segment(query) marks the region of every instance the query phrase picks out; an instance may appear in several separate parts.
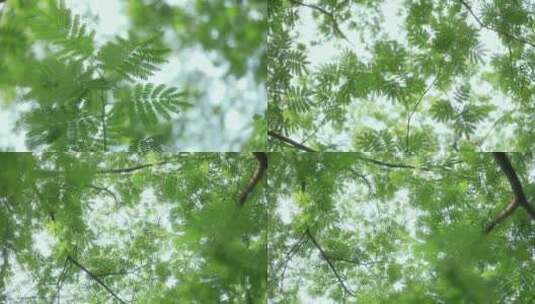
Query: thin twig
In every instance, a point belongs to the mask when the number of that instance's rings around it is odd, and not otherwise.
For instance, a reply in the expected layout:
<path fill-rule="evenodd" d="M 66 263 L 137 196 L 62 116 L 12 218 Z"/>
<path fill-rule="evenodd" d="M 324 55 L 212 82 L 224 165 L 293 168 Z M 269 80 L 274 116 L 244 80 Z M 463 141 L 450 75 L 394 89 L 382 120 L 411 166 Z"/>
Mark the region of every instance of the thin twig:
<path fill-rule="evenodd" d="M 362 156 L 360 156 L 356 155 L 355 157 L 361 160 L 369 162 L 374 164 L 391 168 L 399 168 L 414 169 L 418 169 L 420 168 L 410 165 L 395 163 L 391 163 L 377 160 Z"/>
<path fill-rule="evenodd" d="M 103 136 L 103 143 L 104 151 L 107 151 L 107 133 L 106 118 L 105 107 L 106 105 L 104 97 L 104 92 L 105 91 L 101 90 L 101 100 L 102 106 L 101 104 L 102 109 L 102 113 L 101 114 L 102 118 Z"/>
<path fill-rule="evenodd" d="M 285 258 L 276 269 L 274 273 L 276 274 L 280 271 L 283 266 L 289 262 L 295 253 L 306 241 L 306 235 L 307 234 L 303 233 L 296 243 L 293 245 L 287 253 Z"/>
<path fill-rule="evenodd" d="M 161 162 L 154 163 L 144 164 L 131 167 L 114 169 L 105 169 L 99 170 L 96 172 L 100 174 L 121 173 L 129 173 L 138 170 L 150 167 L 163 165 L 166 164 L 170 163 L 169 159 Z"/>
<path fill-rule="evenodd" d="M 409 151 L 410 135 L 410 128 L 411 120 L 421 102 L 423 101 L 423 99 L 427 94 L 434 86 L 440 75 L 440 71 L 434 79 L 431 84 L 430 84 L 419 98 L 418 100 L 414 105 L 411 111 L 409 112 L 407 120 L 406 144 L 406 149 L 407 153 Z"/>
<path fill-rule="evenodd" d="M 122 304 L 126 304 L 127 303 L 123 300 L 112 290 L 98 277 L 96 276 L 72 257 L 68 255 L 67 259 L 73 263 L 88 275 L 88 276 L 94 280 L 113 296 L 116 300 Z"/>
<path fill-rule="evenodd" d="M 309 135 L 305 136 L 305 138 L 299 143 L 303 145 L 304 144 L 311 138 L 316 135 L 319 130 L 323 125 L 327 119 L 327 116 L 324 116 L 323 118 L 318 124 L 315 128 Z"/>
<path fill-rule="evenodd" d="M 101 191 L 103 191 L 109 194 L 114 200 L 117 206 L 118 204 L 119 206 L 119 201 L 115 193 L 109 189 L 105 187 L 102 187 L 91 184 L 91 185 L 87 186 L 89 187 L 96 190 Z"/>
<path fill-rule="evenodd" d="M 311 233 L 309 229 L 307 227 L 306 234 L 307 234 L 309 238 L 320 252 L 320 253 L 322 257 L 327 263 L 329 267 L 337 279 L 340 285 L 346 292 L 352 296 L 355 296 L 354 292 L 349 289 L 345 284 L 343 280 L 339 274 L 338 273 L 334 265 L 327 254 L 325 252 L 319 244 Z"/>
<path fill-rule="evenodd" d="M 515 40 L 529 45 L 533 47 L 535 47 L 535 43 L 533 43 L 523 38 L 519 37 L 516 36 L 508 32 L 502 31 L 482 22 L 482 21 L 475 13 L 472 8 L 466 1 L 462 0 L 458 0 L 468 11 L 474 18 L 478 24 L 482 27 L 495 32 L 499 34 L 501 34 Z"/>
<path fill-rule="evenodd" d="M 61 296 L 60 294 L 64 280 L 65 280 L 67 271 L 69 266 L 70 266 L 68 257 L 67 259 L 66 257 L 65 262 L 62 271 L 60 274 L 60 275 L 56 284 L 56 293 L 55 293 L 51 302 L 51 303 L 55 303 L 54 302 L 57 296 L 58 300 L 58 304 L 59 303 Z"/>
<path fill-rule="evenodd" d="M 319 152 L 315 150 L 314 150 L 295 141 L 289 138 L 279 134 L 272 131 L 268 131 L 268 136 L 272 137 L 278 140 L 289 144 L 295 148 L 308 152 Z"/>
<path fill-rule="evenodd" d="M 328 18 L 331 22 L 334 33 L 340 36 L 349 43 L 351 44 L 351 43 L 345 34 L 341 30 L 337 21 L 336 18 L 332 12 L 329 12 L 321 7 L 313 4 L 308 4 L 295 0 L 290 0 L 290 2 L 296 5 L 297 5 L 310 8 L 319 12 L 328 17 Z"/>

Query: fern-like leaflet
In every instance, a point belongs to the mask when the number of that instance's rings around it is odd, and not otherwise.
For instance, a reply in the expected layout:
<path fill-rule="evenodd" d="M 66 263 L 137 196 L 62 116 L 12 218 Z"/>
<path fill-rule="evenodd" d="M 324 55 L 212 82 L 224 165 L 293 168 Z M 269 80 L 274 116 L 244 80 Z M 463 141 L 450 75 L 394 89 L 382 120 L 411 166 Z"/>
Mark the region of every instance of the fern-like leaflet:
<path fill-rule="evenodd" d="M 85 25 L 80 23 L 80 16 L 77 14 L 73 16 L 70 10 L 66 8 L 64 1 L 60 1 L 58 6 L 55 0 L 49 2 L 50 6 L 50 10 L 46 12 L 39 10 L 31 24 L 33 32 L 37 39 L 49 42 L 59 47 L 59 49 L 55 55 L 60 58 L 72 57 L 86 58 L 92 54 L 94 50 L 94 39 L 95 31 L 88 32 Z"/>
<path fill-rule="evenodd" d="M 157 86 L 150 84 L 139 84 L 119 92 L 120 98 L 127 105 L 129 116 L 132 121 L 136 121 L 141 120 L 145 126 L 149 127 L 157 125 L 160 120 L 172 120 L 172 114 L 178 114 L 191 105 L 185 99 L 187 93 L 179 91 L 177 88 L 160 85 Z"/>
<path fill-rule="evenodd" d="M 99 52 L 98 57 L 101 63 L 100 67 L 106 72 L 116 73 L 115 78 L 118 80 L 124 79 L 132 81 L 136 79 L 146 80 L 158 69 L 157 65 L 161 64 L 166 62 L 165 57 L 169 50 L 158 45 L 159 36 L 155 36 L 141 40 L 131 33 L 129 39 L 124 39 L 119 37 L 103 46 Z"/>
<path fill-rule="evenodd" d="M 292 111 L 298 113 L 304 113 L 308 111 L 311 105 L 311 102 L 309 98 L 310 93 L 305 88 L 297 87 L 291 86 L 286 93 L 286 99 L 288 104 L 288 108 Z"/>

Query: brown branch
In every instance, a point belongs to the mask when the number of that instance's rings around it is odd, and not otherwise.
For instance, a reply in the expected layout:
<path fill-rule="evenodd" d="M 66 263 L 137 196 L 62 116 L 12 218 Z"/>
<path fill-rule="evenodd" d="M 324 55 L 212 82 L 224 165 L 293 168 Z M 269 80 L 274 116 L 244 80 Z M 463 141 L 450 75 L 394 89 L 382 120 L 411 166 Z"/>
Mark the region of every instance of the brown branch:
<path fill-rule="evenodd" d="M 497 29 L 489 25 L 484 23 L 475 13 L 470 5 L 464 0 L 458 0 L 468 11 L 474 18 L 479 25 L 483 28 L 490 30 L 508 37 L 512 39 L 529 45 L 535 48 L 535 44 L 527 40 L 520 37 L 518 37 L 508 32 Z"/>
<path fill-rule="evenodd" d="M 306 234 L 307 234 L 309 238 L 318 250 L 319 250 L 322 257 L 327 263 L 329 267 L 337 279 L 340 285 L 346 292 L 352 296 L 356 296 L 355 295 L 345 284 L 343 280 L 339 274 L 338 273 L 334 265 L 327 254 L 325 252 L 313 236 L 308 228 L 307 227 Z"/>
<path fill-rule="evenodd" d="M 295 148 L 301 150 L 308 152 L 319 152 L 315 150 L 314 150 L 295 141 L 289 138 L 277 133 L 272 131 L 268 131 L 268 135 L 278 140 L 286 143 L 289 144 Z"/>
<path fill-rule="evenodd" d="M 485 233 L 491 232 L 495 226 L 513 213 L 517 207 L 523 207 L 530 217 L 535 220 L 535 209 L 531 206 L 527 200 L 521 183 L 506 153 L 502 152 L 493 152 L 494 158 L 502 171 L 506 176 L 514 194 L 514 197 L 504 210 L 497 215 L 485 228 Z"/>
<path fill-rule="evenodd" d="M 253 152 L 254 155 L 257 161 L 257 165 L 253 174 L 249 180 L 245 188 L 242 192 L 239 197 L 239 206 L 243 206 L 249 195 L 254 189 L 255 187 L 262 178 L 267 168 L 268 164 L 267 154 L 264 152 Z"/>
<path fill-rule="evenodd" d="M 485 228 L 484 232 L 488 234 L 489 233 L 493 230 L 496 225 L 509 216 L 515 211 L 518 206 L 518 204 L 517 200 L 513 199 L 494 219 L 485 226 Z"/>
<path fill-rule="evenodd" d="M 94 280 L 113 296 L 116 300 L 122 304 L 126 304 L 127 303 L 123 300 L 112 290 L 98 277 L 82 265 L 72 257 L 70 255 L 66 258 L 78 267 L 87 274 L 90 278 Z"/>

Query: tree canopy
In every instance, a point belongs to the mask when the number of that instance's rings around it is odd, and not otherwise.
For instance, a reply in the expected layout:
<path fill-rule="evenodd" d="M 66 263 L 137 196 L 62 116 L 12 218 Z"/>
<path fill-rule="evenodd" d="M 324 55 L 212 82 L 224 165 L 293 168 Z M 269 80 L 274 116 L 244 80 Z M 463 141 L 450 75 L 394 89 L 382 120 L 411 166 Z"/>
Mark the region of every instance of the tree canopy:
<path fill-rule="evenodd" d="M 417 155 L 409 157 L 395 153 L 261 153 L 242 154 L 194 153 L 159 154 L 45 153 L 39 154 L 1 153 L 0 194 L 0 233 L 2 237 L 0 277 L 1 301 L 9 303 L 154 303 L 263 303 L 267 300 L 277 303 L 529 303 L 535 300 L 534 270 L 535 164 L 532 154 L 463 151 L 459 153 Z"/>
<path fill-rule="evenodd" d="M 266 202 L 263 192 L 267 159 L 263 152 L 254 155 L 202 153 L 156 154 L 46 153 L 40 154 L 0 153 L 0 232 L 1 238 L 0 303 L 178 303 L 224 303 L 264 303 L 266 291 Z"/>
<path fill-rule="evenodd" d="M 271 133 L 269 147 L 276 151 L 295 147 L 291 141 L 307 145 L 316 151 L 373 151 L 394 149 L 409 152 L 451 150 L 466 145 L 485 151 L 503 150 L 526 151 L 533 149 L 533 138 L 535 55 L 534 9 L 532 1 L 515 0 L 511 1 L 491 0 L 482 1 L 460 0 L 399 0 L 393 1 L 371 0 L 275 0 L 268 3 L 268 128 Z"/>
<path fill-rule="evenodd" d="M 463 152 L 443 156 L 421 155 L 408 158 L 394 153 L 372 155 L 363 153 L 294 153 L 270 154 L 269 194 L 273 217 L 269 221 L 269 291 L 274 303 L 527 303 L 535 301 L 534 276 L 535 213 L 534 194 L 535 162 L 532 154 L 479 153 Z"/>

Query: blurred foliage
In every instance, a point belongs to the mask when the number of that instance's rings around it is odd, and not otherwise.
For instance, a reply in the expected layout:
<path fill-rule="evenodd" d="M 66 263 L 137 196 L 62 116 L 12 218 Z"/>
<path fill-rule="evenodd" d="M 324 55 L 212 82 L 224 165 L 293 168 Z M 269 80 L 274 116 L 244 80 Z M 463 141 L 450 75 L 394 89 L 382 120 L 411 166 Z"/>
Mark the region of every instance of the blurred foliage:
<path fill-rule="evenodd" d="M 111 303 L 110 293 L 71 261 L 76 261 L 90 271 L 126 302 L 137 303 L 265 303 L 266 291 L 266 215 L 262 181 L 241 208 L 237 199 L 257 164 L 252 154 L 159 154 L 150 152 L 145 154 L 59 153 L 27 154 L 21 153 L 0 153 L 3 169 L 0 173 L 0 303 L 56 303 Z"/>
<path fill-rule="evenodd" d="M 193 5 L 172 6 L 163 1 L 129 1 L 125 3 L 131 22 L 128 36 L 118 36 L 97 45 L 94 31 L 85 25 L 84 18 L 71 12 L 62 1 L 50 0 L 44 1 L 12 0 L 4 7 L 0 22 L 0 92 L 7 103 L 15 102 L 24 103 L 24 110 L 17 127 L 26 132 L 27 144 L 30 149 L 87 151 L 124 150 L 136 145 L 141 140 L 151 139 L 156 151 L 167 150 L 188 134 L 173 134 L 173 127 L 180 124 L 190 107 L 200 107 L 198 89 L 186 81 L 179 88 L 165 87 L 159 84 L 147 83 L 148 78 L 166 62 L 168 57 L 189 47 L 199 46 L 212 56 L 216 63 L 227 67 L 229 77 L 237 78 L 254 77 L 260 85 L 265 80 L 265 5 L 260 1 L 191 1 Z M 241 136 L 239 146 L 246 144 L 248 148 L 259 149 L 263 146 L 256 139 Z M 254 134 L 262 130 L 252 117 L 246 117 Z M 171 29 L 176 35 L 172 40 L 167 35 Z M 209 123 L 196 121 L 195 124 Z"/>
<path fill-rule="evenodd" d="M 377 132 L 387 132 L 408 153 L 447 149 L 458 149 L 461 144 L 469 144 L 478 149 L 521 151 L 533 150 L 533 118 L 535 50 L 533 9 L 530 1 L 408 0 L 401 1 L 275 0 L 268 3 L 268 129 L 318 150 L 375 151 L 360 143 L 376 140 L 371 137 L 361 138 Z M 275 151 L 288 149 L 286 144 L 273 138 L 269 148 Z M 429 145 L 420 145 L 422 134 L 431 140 Z M 387 19 L 396 15 L 400 22 Z M 392 31 L 393 26 L 399 29 L 399 35 Z M 505 108 L 497 107 L 498 102 Z"/>

